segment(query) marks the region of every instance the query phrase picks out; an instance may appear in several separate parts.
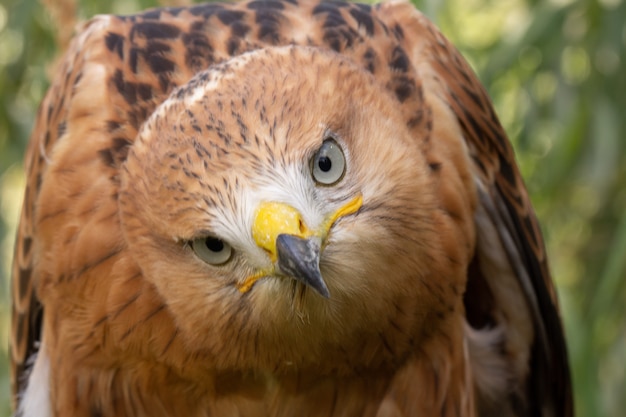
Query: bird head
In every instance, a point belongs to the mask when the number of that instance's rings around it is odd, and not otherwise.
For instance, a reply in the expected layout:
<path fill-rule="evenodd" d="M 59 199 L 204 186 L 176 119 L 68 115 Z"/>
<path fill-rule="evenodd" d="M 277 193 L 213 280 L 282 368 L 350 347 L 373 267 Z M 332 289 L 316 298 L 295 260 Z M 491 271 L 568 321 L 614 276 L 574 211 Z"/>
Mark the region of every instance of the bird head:
<path fill-rule="evenodd" d="M 437 226 L 438 207 L 435 184 L 418 143 L 429 133 L 410 131 L 399 109 L 398 100 L 366 70 L 334 52 L 308 47 L 289 46 L 255 50 L 211 67 L 174 92 L 144 124 L 124 166 L 121 177 L 120 210 L 126 241 L 145 277 L 164 299 L 184 339 L 214 359 L 213 366 L 276 369 L 292 366 L 305 367 L 333 355 L 335 368 L 353 362 L 364 366 L 401 356 L 442 309 L 441 293 L 459 280 L 438 260 L 445 251 Z M 390 341 L 381 341 L 380 333 L 391 326 L 397 328 Z"/>

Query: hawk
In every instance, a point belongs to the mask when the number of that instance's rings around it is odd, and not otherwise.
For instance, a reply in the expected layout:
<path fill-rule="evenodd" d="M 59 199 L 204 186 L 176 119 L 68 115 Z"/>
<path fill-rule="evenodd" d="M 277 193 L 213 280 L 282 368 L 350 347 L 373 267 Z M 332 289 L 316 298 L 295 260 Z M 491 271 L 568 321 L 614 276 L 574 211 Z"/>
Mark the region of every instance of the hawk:
<path fill-rule="evenodd" d="M 540 230 L 510 145 L 483 87 L 459 53 L 424 16 L 404 0 L 371 5 L 315 0 L 254 0 L 236 4 L 202 4 L 190 7 L 155 9 L 131 16 L 99 16 L 85 23 L 69 48 L 38 113 L 26 158 L 28 178 L 14 259 L 11 356 L 14 405 L 19 416 L 151 416 L 572 416 L 572 399 L 565 341 Z"/>

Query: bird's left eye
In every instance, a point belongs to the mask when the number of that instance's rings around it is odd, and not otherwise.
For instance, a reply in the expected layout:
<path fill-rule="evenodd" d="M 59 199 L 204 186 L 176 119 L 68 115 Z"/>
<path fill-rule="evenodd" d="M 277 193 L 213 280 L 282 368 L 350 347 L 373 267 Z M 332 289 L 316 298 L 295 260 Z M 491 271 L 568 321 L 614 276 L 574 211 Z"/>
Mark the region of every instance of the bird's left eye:
<path fill-rule="evenodd" d="M 197 256 L 207 263 L 214 265 L 218 265 L 226 263 L 231 258 L 232 252 L 232 247 L 227 243 L 217 238 L 209 236 L 195 239 L 191 242 L 191 246 Z"/>
<path fill-rule="evenodd" d="M 311 167 L 312 175 L 316 182 L 323 185 L 332 185 L 338 182 L 344 175 L 346 163 L 345 162 L 345 158 L 342 150 L 338 143 L 333 139 L 330 138 L 325 140 L 320 148 L 314 156 L 311 162 Z"/>

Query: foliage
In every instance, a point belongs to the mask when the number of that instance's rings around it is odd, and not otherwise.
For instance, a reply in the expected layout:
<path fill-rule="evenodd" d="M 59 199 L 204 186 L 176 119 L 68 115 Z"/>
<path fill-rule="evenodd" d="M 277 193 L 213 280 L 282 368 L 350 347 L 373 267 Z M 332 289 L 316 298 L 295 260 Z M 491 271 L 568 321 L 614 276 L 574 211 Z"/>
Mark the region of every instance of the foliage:
<path fill-rule="evenodd" d="M 564 313 L 575 380 L 575 395 L 578 414 L 586 416 L 619 416 L 626 407 L 626 324 L 624 319 L 626 311 L 626 128 L 625 123 L 626 93 L 626 2 L 622 0 L 453 0 L 446 1 L 417 0 L 418 6 L 432 18 L 469 59 L 492 95 L 498 112 L 516 148 L 520 164 L 543 227 Z M 6 347 L 10 312 L 8 279 L 15 229 L 24 181 L 21 162 L 37 107 L 48 85 L 48 74 L 58 53 L 58 44 L 65 45 L 75 20 L 83 20 L 96 13 L 127 13 L 155 5 L 154 0 L 84 0 L 75 5 L 73 0 L 49 1 L 48 8 L 34 0 L 3 0 L 0 4 L 0 246 L 0 347 Z M 0 349 L 0 409 L 8 414 L 9 391 L 6 349 Z"/>

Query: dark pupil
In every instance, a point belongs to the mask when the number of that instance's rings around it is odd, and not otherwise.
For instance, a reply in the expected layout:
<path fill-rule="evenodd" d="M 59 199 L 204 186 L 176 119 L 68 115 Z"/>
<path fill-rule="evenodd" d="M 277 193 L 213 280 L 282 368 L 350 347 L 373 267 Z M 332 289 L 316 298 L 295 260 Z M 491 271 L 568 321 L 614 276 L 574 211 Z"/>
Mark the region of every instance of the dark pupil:
<path fill-rule="evenodd" d="M 318 160 L 318 166 L 323 172 L 327 172 L 331 170 L 332 164 L 330 159 L 326 156 L 320 156 Z"/>
<path fill-rule="evenodd" d="M 219 252 L 223 250 L 224 246 L 223 242 L 221 240 L 214 238 L 208 238 L 204 241 L 208 249 L 213 252 Z"/>

